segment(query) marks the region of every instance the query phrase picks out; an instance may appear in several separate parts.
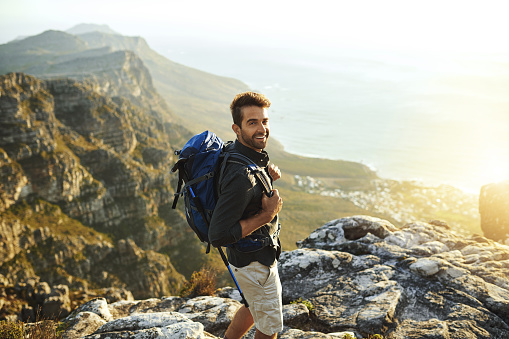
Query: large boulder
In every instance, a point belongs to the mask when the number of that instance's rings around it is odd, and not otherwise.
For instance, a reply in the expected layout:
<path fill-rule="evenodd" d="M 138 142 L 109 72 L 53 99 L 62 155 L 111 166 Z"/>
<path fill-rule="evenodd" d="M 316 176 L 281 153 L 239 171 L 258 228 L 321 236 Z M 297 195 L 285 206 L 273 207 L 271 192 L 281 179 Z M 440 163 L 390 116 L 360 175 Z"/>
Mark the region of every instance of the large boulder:
<path fill-rule="evenodd" d="M 486 237 L 491 239 L 509 244 L 509 181 L 491 184 L 483 186 L 479 197 L 479 210 L 481 217 L 481 227 Z"/>

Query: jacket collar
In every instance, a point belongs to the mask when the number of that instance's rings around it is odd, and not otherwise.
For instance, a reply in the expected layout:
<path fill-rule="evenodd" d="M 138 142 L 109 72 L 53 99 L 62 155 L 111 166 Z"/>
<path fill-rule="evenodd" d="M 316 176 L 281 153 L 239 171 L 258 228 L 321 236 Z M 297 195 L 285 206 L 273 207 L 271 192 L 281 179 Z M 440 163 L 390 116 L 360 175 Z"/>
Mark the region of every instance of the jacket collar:
<path fill-rule="evenodd" d="M 264 150 L 263 149 L 260 153 L 244 145 L 239 141 L 235 140 L 234 146 L 235 150 L 251 159 L 254 163 L 260 167 L 265 167 L 267 166 L 269 162 L 269 158 L 268 153 Z"/>

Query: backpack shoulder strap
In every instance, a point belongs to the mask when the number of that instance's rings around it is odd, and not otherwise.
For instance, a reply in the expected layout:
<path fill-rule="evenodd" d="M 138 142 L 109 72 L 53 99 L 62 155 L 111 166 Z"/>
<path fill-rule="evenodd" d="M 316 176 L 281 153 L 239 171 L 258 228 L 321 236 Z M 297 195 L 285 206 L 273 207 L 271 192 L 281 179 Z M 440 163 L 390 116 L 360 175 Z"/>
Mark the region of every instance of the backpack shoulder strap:
<path fill-rule="evenodd" d="M 223 161 L 222 170 L 223 172 L 227 162 L 239 163 L 237 164 L 245 165 L 250 171 L 258 180 L 262 186 L 264 191 L 267 196 L 272 197 L 272 191 L 271 186 L 268 179 L 266 175 L 263 174 L 264 170 L 254 163 L 251 159 L 244 155 L 240 153 L 234 152 L 225 152 L 225 157 Z"/>
<path fill-rule="evenodd" d="M 182 161 L 178 161 L 174 166 L 172 169 L 172 173 L 178 170 L 178 180 L 177 189 L 174 195 L 174 201 L 173 199 L 172 209 L 176 209 L 176 204 L 177 206 L 178 199 L 181 194 L 181 190 L 184 183 L 187 179 L 185 176 L 183 167 L 183 163 Z"/>

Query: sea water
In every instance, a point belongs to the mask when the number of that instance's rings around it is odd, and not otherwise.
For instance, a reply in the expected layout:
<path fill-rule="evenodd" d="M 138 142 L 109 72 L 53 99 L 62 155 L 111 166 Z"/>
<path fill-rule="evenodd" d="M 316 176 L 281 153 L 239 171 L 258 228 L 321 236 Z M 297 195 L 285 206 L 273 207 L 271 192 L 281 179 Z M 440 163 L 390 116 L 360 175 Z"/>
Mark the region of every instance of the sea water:
<path fill-rule="evenodd" d="M 356 161 L 371 166 L 381 177 L 404 180 L 418 180 L 428 184 L 449 184 L 477 194 L 482 185 L 496 181 L 509 179 L 509 63 L 503 58 L 469 55 L 453 56 L 396 53 L 362 50 L 311 51 L 273 48 L 256 48 L 176 43 L 159 47 L 168 58 L 186 65 L 220 75 L 237 78 L 256 90 L 266 94 L 272 102 L 271 113 L 271 135 L 280 141 L 288 152 L 307 156 Z"/>

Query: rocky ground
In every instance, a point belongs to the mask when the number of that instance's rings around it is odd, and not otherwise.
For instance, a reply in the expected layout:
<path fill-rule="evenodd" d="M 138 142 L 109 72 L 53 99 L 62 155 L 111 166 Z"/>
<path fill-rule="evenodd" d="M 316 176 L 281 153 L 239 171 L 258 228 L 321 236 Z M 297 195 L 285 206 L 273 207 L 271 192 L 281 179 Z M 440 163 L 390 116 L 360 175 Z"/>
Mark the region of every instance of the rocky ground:
<path fill-rule="evenodd" d="M 342 338 L 346 333 L 361 338 L 377 332 L 393 339 L 489 338 L 507 338 L 509 331 L 509 247 L 478 236 L 467 238 L 458 235 L 442 222 L 410 223 L 399 229 L 387 221 L 365 216 L 355 216 L 331 221 L 319 228 L 299 244 L 299 249 L 282 253 L 279 267 L 283 288 L 284 314 L 285 328 L 278 338 Z M 107 303 L 105 299 L 95 299 L 75 310 L 65 321 L 67 328 L 64 338 L 216 338 L 224 333 L 235 311 L 240 305 L 232 289 L 225 289 L 212 297 L 184 298 L 176 297 Z M 302 303 L 291 303 L 296 300 L 305 300 L 311 311 Z M 253 338 L 253 330 L 244 337 Z"/>

